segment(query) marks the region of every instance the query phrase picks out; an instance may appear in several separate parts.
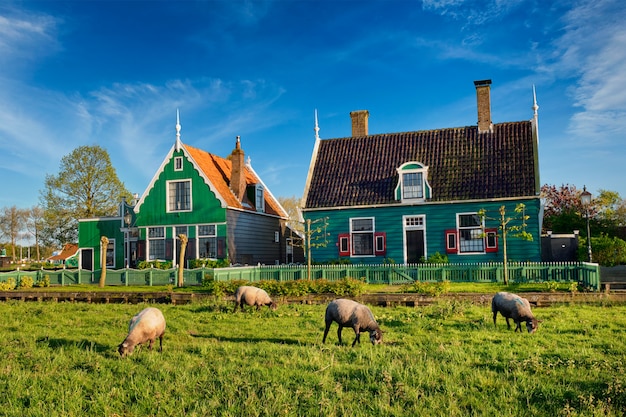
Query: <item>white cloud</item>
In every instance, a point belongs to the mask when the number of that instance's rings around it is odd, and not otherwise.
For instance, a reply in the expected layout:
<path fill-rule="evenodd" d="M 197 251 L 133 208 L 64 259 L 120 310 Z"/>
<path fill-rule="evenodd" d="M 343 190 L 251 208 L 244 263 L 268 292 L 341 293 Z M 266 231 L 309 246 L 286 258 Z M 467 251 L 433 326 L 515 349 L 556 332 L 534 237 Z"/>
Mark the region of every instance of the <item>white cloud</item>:
<path fill-rule="evenodd" d="M 3 7 L 0 11 L 0 63 L 2 63 L 5 75 L 23 64 L 39 59 L 43 56 L 52 54 L 61 47 L 56 38 L 56 33 L 59 22 L 56 18 L 46 15 L 29 14 L 24 12 Z"/>
<path fill-rule="evenodd" d="M 620 0 L 614 1 L 591 1 L 580 5 L 569 12 L 565 18 L 565 33 L 557 43 L 562 54 L 559 71 L 563 74 L 574 75 L 577 80 L 571 91 L 575 106 L 580 109 L 572 118 L 568 130 L 571 135 L 581 138 L 582 142 L 588 145 L 602 143 L 615 142 L 616 137 L 623 137 L 623 133 L 626 129 L 626 30 L 623 23 L 626 19 L 626 10 Z"/>

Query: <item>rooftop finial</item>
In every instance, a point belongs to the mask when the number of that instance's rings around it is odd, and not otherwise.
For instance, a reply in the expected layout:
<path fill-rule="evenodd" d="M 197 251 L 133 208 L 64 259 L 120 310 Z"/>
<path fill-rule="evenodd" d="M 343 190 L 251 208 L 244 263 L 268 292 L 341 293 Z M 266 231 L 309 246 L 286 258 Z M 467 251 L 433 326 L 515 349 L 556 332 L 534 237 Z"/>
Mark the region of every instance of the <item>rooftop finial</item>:
<path fill-rule="evenodd" d="M 534 112 L 534 114 L 535 118 L 538 114 L 538 112 L 537 112 L 539 107 L 537 103 L 535 87 L 534 83 L 533 86 L 533 104 L 532 108 Z"/>
<path fill-rule="evenodd" d="M 175 129 L 176 127 L 176 150 L 179 151 L 181 146 L 180 136 L 180 132 L 181 128 L 179 117 L 179 109 L 177 109 L 176 118 L 176 124 Z"/>
<path fill-rule="evenodd" d="M 318 125 L 318 120 L 317 109 L 315 109 L 315 125 L 314 129 L 315 133 L 315 139 L 317 140 L 321 139 L 319 137 L 319 131 L 320 129 Z"/>

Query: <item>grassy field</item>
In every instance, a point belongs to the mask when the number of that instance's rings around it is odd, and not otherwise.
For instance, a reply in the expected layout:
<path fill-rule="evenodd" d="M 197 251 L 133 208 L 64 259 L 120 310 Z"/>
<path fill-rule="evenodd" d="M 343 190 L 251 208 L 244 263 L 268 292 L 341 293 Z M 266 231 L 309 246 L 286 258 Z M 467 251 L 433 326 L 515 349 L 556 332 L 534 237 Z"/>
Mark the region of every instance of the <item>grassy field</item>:
<path fill-rule="evenodd" d="M 489 308 L 449 301 L 426 307 L 372 308 L 385 334 L 385 344 L 373 347 L 365 336 L 356 348 L 349 348 L 355 333 L 344 328 L 344 346 L 338 346 L 335 324 L 324 346 L 322 342 L 324 305 L 283 305 L 278 309 L 232 313 L 232 304 L 159 305 L 168 321 L 163 353 L 141 349 L 128 358 L 120 358 L 115 348 L 125 337 L 129 318 L 147 305 L 15 302 L 0 303 L 0 416 L 422 416 L 625 416 L 626 404 L 626 306 L 607 305 L 564 305 L 534 310 L 543 323 L 535 334 L 509 332 L 500 316 L 495 330 Z"/>

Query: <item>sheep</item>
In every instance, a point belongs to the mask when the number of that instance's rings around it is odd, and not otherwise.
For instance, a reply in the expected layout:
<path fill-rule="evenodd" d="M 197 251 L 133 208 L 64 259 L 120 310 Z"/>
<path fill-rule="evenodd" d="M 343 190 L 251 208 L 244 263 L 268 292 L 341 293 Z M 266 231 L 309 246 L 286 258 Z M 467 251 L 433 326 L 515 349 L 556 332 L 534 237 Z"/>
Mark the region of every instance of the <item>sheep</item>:
<path fill-rule="evenodd" d="M 368 307 L 352 300 L 346 299 L 336 299 L 329 303 L 326 309 L 325 318 L 325 328 L 322 342 L 324 344 L 332 322 L 338 322 L 338 329 L 337 334 L 340 345 L 342 341 L 341 335 L 343 327 L 352 327 L 356 335 L 351 347 L 354 347 L 357 342 L 360 343 L 360 331 L 368 331 L 370 334 L 370 340 L 374 346 L 382 342 L 382 332 L 371 311 Z"/>
<path fill-rule="evenodd" d="M 166 326 L 166 322 L 162 313 L 159 309 L 152 307 L 148 307 L 137 314 L 130 320 L 129 327 L 129 332 L 126 338 L 118 347 L 118 351 L 122 357 L 131 354 L 136 346 L 148 342 L 148 348 L 152 351 L 152 346 L 155 340 L 159 337 L 159 352 L 162 352 L 162 342 Z"/>
<path fill-rule="evenodd" d="M 516 325 L 515 331 L 522 331 L 521 326 L 521 322 L 525 321 L 528 332 L 531 333 L 535 332 L 538 326 L 539 321 L 535 318 L 531 311 L 530 304 L 528 300 L 512 293 L 504 292 L 499 292 L 492 298 L 492 307 L 494 326 L 496 326 L 496 316 L 499 311 L 503 317 L 505 317 L 508 329 L 510 329 L 509 317 L 510 319 L 511 317 Z"/>
<path fill-rule="evenodd" d="M 256 306 L 257 311 L 262 306 L 266 305 L 272 310 L 276 310 L 277 306 L 275 302 L 271 299 L 266 291 L 262 289 L 251 286 L 239 286 L 235 293 L 235 307 L 233 312 L 237 312 L 237 307 L 240 307 L 243 312 L 244 308 L 244 303 L 250 306 Z"/>

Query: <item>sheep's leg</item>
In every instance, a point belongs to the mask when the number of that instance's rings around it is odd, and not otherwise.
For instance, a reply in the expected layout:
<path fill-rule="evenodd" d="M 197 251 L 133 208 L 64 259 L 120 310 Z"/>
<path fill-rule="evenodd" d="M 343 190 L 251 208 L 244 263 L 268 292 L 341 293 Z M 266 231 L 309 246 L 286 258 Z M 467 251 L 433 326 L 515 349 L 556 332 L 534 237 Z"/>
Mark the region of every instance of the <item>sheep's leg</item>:
<path fill-rule="evenodd" d="M 355 338 L 352 344 L 352 347 L 354 347 L 357 342 L 360 343 L 360 331 L 357 329 L 355 329 Z"/>
<path fill-rule="evenodd" d="M 493 313 L 493 317 L 494 327 L 496 327 L 496 321 L 497 311 L 494 311 Z"/>
<path fill-rule="evenodd" d="M 510 327 L 509 317 L 505 317 L 507 325 L 507 329 L 510 330 L 511 326 Z"/>
<path fill-rule="evenodd" d="M 163 353 L 162 352 L 162 349 L 163 335 L 162 335 L 160 336 L 159 337 L 159 352 Z"/>
<path fill-rule="evenodd" d="M 327 320 L 324 332 L 323 339 L 322 343 L 325 343 L 326 338 L 330 328 L 332 322 L 333 321 L 329 322 Z"/>
<path fill-rule="evenodd" d="M 338 331 L 337 332 L 339 344 L 342 345 L 342 339 L 341 335 L 343 326 L 339 325 L 338 327 Z"/>
<path fill-rule="evenodd" d="M 516 326 L 515 331 L 516 333 L 519 329 L 520 332 L 522 332 L 521 327 L 521 322 L 516 322 Z"/>
<path fill-rule="evenodd" d="M 155 339 L 149 339 L 148 344 L 148 348 L 151 352 L 153 344 L 154 340 Z"/>

